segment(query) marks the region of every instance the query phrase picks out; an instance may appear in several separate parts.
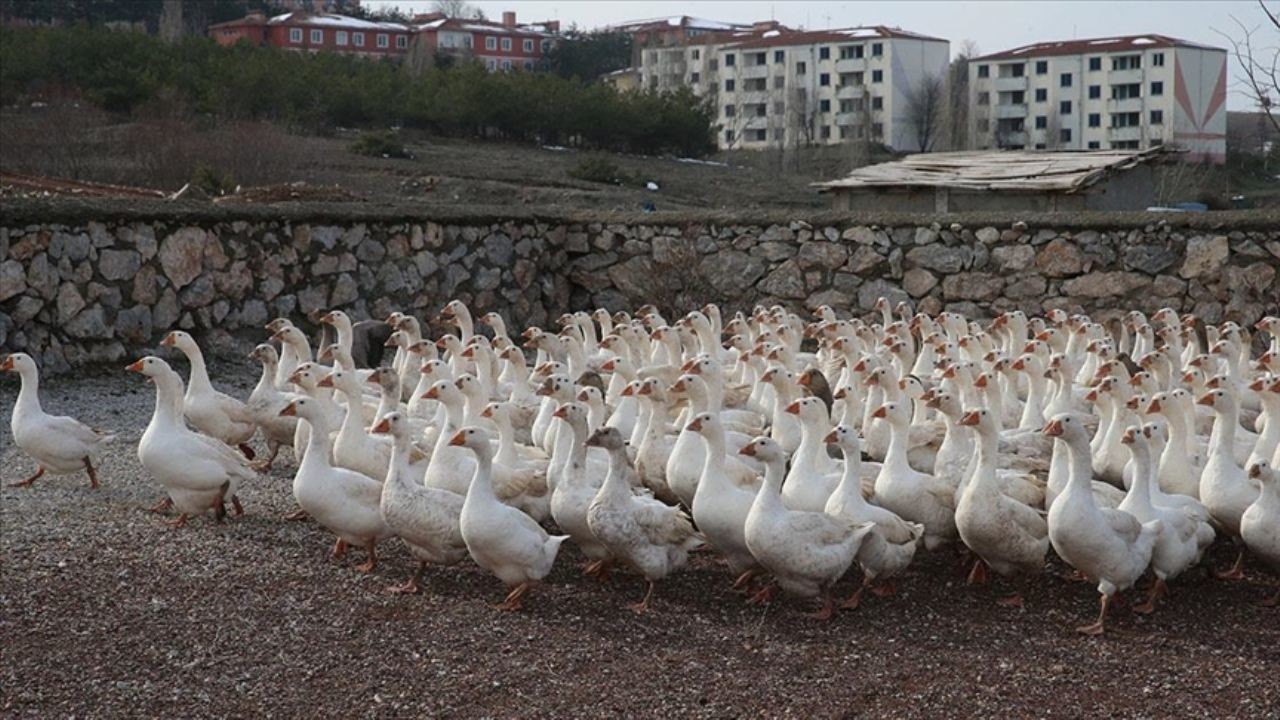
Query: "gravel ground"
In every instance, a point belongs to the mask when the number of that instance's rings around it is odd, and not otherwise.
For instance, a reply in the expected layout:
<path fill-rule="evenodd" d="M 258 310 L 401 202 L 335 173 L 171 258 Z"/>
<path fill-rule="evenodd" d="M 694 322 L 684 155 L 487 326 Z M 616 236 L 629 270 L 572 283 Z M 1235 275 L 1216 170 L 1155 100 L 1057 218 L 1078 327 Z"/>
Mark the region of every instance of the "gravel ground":
<path fill-rule="evenodd" d="M 1160 716 L 1273 717 L 1280 715 L 1280 615 L 1257 605 L 1277 583 L 1252 564 L 1245 583 L 1227 584 L 1196 573 L 1175 583 L 1171 600 L 1152 617 L 1116 611 L 1105 638 L 1080 638 L 1071 629 L 1092 619 L 1098 605 L 1093 588 L 1049 575 L 1030 584 L 1025 610 L 1004 609 L 993 604 L 1005 587 L 969 588 L 950 551 L 923 557 L 902 580 L 896 598 L 868 597 L 861 608 L 825 625 L 805 618 L 802 605 L 783 599 L 766 608 L 749 607 L 730 591 L 727 570 L 706 554 L 660 588 L 655 610 L 640 617 L 621 608 L 643 590 L 637 578 L 618 574 L 605 585 L 576 576 L 581 556 L 567 545 L 550 579 L 516 615 L 490 609 L 504 594 L 498 582 L 472 565 L 428 573 L 429 592 L 413 597 L 387 595 L 384 588 L 405 578 L 413 563 L 397 542 L 386 543 L 375 574 L 358 574 L 359 550 L 341 562 L 327 559 L 332 539 L 313 523 L 280 520 L 292 507 L 290 462 L 242 493 L 247 513 L 220 526 L 203 517 L 173 531 L 145 509 L 162 496 L 136 462 L 135 445 L 152 412 L 153 390 L 139 378 L 114 370 L 59 379 L 43 391 L 46 407 L 122 433 L 101 464 L 102 489 L 91 491 L 84 476 L 45 478 L 32 488 L 0 490 L 4 582 L 0 586 L 0 715 L 8 717 L 402 717 L 688 716 L 693 717 L 954 717 L 998 712 L 1003 717 Z M 0 442 L 5 484 L 27 476 L 29 465 L 5 431 Z M 248 367 L 218 383 L 244 397 L 254 381 Z M 16 378 L 0 378 L 0 409 L 7 417 L 16 394 Z M 1230 547 L 1218 546 L 1211 561 L 1229 562 Z"/>

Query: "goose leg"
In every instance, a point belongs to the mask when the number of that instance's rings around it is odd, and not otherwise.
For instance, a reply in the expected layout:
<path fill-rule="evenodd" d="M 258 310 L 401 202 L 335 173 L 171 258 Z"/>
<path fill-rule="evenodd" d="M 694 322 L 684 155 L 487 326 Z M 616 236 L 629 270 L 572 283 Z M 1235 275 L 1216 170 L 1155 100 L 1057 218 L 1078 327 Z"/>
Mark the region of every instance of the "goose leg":
<path fill-rule="evenodd" d="M 1236 559 L 1232 566 L 1229 570 L 1217 573 L 1217 577 L 1224 580 L 1235 581 L 1244 579 L 1243 567 L 1245 556 L 1245 549 L 1241 545 Z"/>
<path fill-rule="evenodd" d="M 305 510 L 300 508 L 283 516 L 283 519 L 287 521 L 295 521 L 304 520 L 309 517 Z"/>
<path fill-rule="evenodd" d="M 1164 580 L 1156 578 L 1145 601 L 1141 605 L 1136 605 L 1132 608 L 1135 613 L 1144 614 L 1151 614 L 1156 608 L 1156 600 L 1167 593 L 1167 586 Z"/>
<path fill-rule="evenodd" d="M 822 598 L 822 605 L 819 610 L 808 614 L 806 616 L 814 619 L 827 621 L 833 617 L 835 609 L 834 602 L 829 591 L 824 591 Z"/>
<path fill-rule="evenodd" d="M 347 551 L 348 546 L 344 539 L 338 538 L 335 543 L 331 552 L 331 559 L 340 559 L 344 557 Z"/>
<path fill-rule="evenodd" d="M 24 480 L 10 484 L 10 487 L 29 487 L 39 478 L 45 473 L 45 468 L 39 465 L 37 471 L 31 476 Z"/>
<path fill-rule="evenodd" d="M 393 594 L 417 594 L 419 591 L 419 583 L 428 563 L 423 562 L 419 562 L 415 571 L 407 582 L 401 585 L 397 585 L 387 588 L 387 592 Z"/>
<path fill-rule="evenodd" d="M 175 520 L 165 522 L 168 526 L 175 529 L 183 527 L 186 523 L 189 515 L 185 513 L 181 513 Z"/>
<path fill-rule="evenodd" d="M 363 573 L 368 573 L 373 571 L 377 565 L 376 544 L 376 540 L 370 539 L 367 549 L 368 557 L 366 562 L 355 567 L 356 570 Z"/>
<path fill-rule="evenodd" d="M 173 506 L 172 498 L 166 497 L 147 510 L 150 512 L 164 514 Z"/>
<path fill-rule="evenodd" d="M 1083 626 L 1076 628 L 1077 632 L 1085 635 L 1096 636 L 1102 635 L 1104 631 L 1104 621 L 1112 600 L 1111 596 L 1103 594 L 1100 599 L 1100 612 L 1097 621 L 1090 625 Z"/>
<path fill-rule="evenodd" d="M 644 613 L 651 608 L 651 601 L 655 587 L 655 582 L 650 579 L 647 583 L 647 590 L 642 601 L 628 605 L 626 608 L 638 614 Z"/>
<path fill-rule="evenodd" d="M 860 605 L 861 599 L 864 592 L 873 580 L 869 577 L 865 576 L 863 582 L 853 594 L 841 604 L 840 609 L 845 610 L 856 610 Z"/>
<path fill-rule="evenodd" d="M 99 487 L 99 483 L 95 469 L 89 457 L 85 457 L 83 462 L 90 481 L 90 485 L 91 489 L 96 489 Z"/>
<path fill-rule="evenodd" d="M 232 495 L 231 498 L 232 505 L 236 516 L 240 516 L 244 514 L 244 510 L 241 504 L 239 499 L 237 495 Z"/>
<path fill-rule="evenodd" d="M 985 586 L 989 580 L 989 575 L 986 563 L 980 558 L 975 557 L 972 568 L 968 576 L 967 583 L 971 585 Z"/>
<path fill-rule="evenodd" d="M 752 580 L 757 576 L 758 571 L 754 569 L 750 569 L 741 574 L 735 581 L 732 586 L 733 590 L 745 593 L 748 589 Z"/>
<path fill-rule="evenodd" d="M 509 593 L 504 602 L 493 606 L 496 609 L 511 612 L 521 609 L 524 595 L 527 594 L 531 587 L 531 583 L 525 582 L 517 586 Z"/>
<path fill-rule="evenodd" d="M 749 598 L 746 603 L 753 605 L 764 605 L 769 603 L 777 593 L 778 588 L 776 584 L 770 583 Z"/>
<path fill-rule="evenodd" d="M 879 584 L 871 588 L 872 593 L 880 597 L 886 597 L 895 595 L 897 591 L 896 581 L 891 579 Z"/>

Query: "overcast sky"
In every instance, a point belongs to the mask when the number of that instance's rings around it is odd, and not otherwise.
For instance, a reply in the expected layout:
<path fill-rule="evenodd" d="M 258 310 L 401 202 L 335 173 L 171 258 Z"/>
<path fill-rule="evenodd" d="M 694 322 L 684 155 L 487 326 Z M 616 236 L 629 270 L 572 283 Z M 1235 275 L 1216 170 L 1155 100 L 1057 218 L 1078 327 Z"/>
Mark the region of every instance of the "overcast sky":
<path fill-rule="evenodd" d="M 1223 0 L 1144 2 L 1131 0 L 1002 2 L 940 2 L 932 1 L 864 2 L 800 0 L 769 2 L 750 0 L 684 0 L 676 3 L 663 0 L 473 0 L 491 19 L 499 19 L 504 10 L 516 10 L 520 21 L 552 19 L 589 28 L 630 20 L 684 14 L 711 19 L 742 22 L 774 18 L 791 27 L 819 28 L 882 24 L 950 39 L 953 53 L 963 40 L 973 40 L 983 54 L 1034 42 L 1143 33 L 1157 33 L 1227 48 L 1226 40 L 1214 30 L 1236 32 L 1233 16 L 1254 27 L 1265 19 L 1253 0 Z M 370 8 L 393 4 L 411 12 L 428 12 L 432 6 L 429 0 L 364 0 Z M 1249 109 L 1246 98 L 1237 90 L 1230 95 L 1229 107 L 1234 110 Z M 1279 42 L 1274 33 L 1260 29 L 1260 37 L 1266 37 L 1273 48 Z M 1280 11 L 1280 0 L 1267 0 Z M 1236 75 L 1234 60 L 1230 70 Z"/>

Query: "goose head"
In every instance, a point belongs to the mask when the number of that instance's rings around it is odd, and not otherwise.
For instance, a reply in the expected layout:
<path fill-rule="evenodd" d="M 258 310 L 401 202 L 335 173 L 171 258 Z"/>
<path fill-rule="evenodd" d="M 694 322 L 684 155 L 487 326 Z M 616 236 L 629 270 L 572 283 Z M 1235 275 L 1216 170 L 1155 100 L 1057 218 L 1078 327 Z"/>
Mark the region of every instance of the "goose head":
<path fill-rule="evenodd" d="M 568 375 L 562 374 L 553 374 L 546 378 L 535 392 L 536 396 L 549 397 L 559 402 L 568 402 L 573 399 L 574 383 Z"/>
<path fill-rule="evenodd" d="M 393 368 L 387 367 L 380 367 L 373 372 L 369 377 L 367 382 L 377 386 L 383 391 L 393 393 L 398 393 L 401 387 L 399 375 Z"/>
<path fill-rule="evenodd" d="M 292 401 L 279 412 L 279 416 L 284 417 L 299 417 L 309 421 L 313 421 L 322 416 L 321 408 L 315 400 L 310 398 L 298 398 Z"/>
<path fill-rule="evenodd" d="M 874 411 L 872 417 L 878 419 L 884 419 L 892 425 L 899 427 L 905 427 L 909 425 L 911 412 L 908 403 L 890 402 L 882 405 Z"/>
<path fill-rule="evenodd" d="M 843 451 L 846 458 L 861 458 L 861 439 L 856 431 L 851 427 L 842 424 L 834 427 L 824 438 L 824 444 L 835 445 Z"/>
<path fill-rule="evenodd" d="M 1086 415 L 1068 412 L 1054 415 L 1043 428 L 1043 434 L 1050 437 L 1059 438 L 1071 444 L 1077 444 L 1082 442 L 1087 446 L 1089 439 L 1089 434 L 1086 424 Z"/>
<path fill-rule="evenodd" d="M 492 452 L 491 442 L 489 433 L 481 427 L 469 426 L 461 429 L 450 439 L 449 446 L 465 447 L 481 457 L 489 457 Z"/>
<path fill-rule="evenodd" d="M 265 324 L 264 329 L 268 332 L 274 334 L 284 329 L 284 328 L 293 326 L 292 322 L 287 317 L 278 317 Z"/>
<path fill-rule="evenodd" d="M 398 440 L 407 439 L 410 431 L 408 422 L 404 415 L 397 411 L 393 411 L 384 415 L 369 431 L 373 434 L 387 434 L 391 435 Z"/>
<path fill-rule="evenodd" d="M 620 451 L 626 447 L 626 443 L 621 433 L 618 429 L 611 427 L 604 427 L 595 431 L 586 441 L 586 445 L 590 447 L 600 447 L 612 452 Z"/>
<path fill-rule="evenodd" d="M 350 332 L 352 325 L 350 318 L 344 311 L 338 310 L 332 310 L 325 314 L 318 319 L 320 323 L 332 325 L 336 329 L 340 331 Z"/>
<path fill-rule="evenodd" d="M 275 366 L 279 360 L 278 353 L 272 345 L 264 343 L 256 345 L 253 350 L 248 353 L 247 357 L 251 359 L 256 360 L 266 366 Z"/>
<path fill-rule="evenodd" d="M 796 416 L 805 424 L 817 424 L 830 421 L 825 402 L 815 397 L 808 397 L 794 401 L 785 408 L 785 412 Z"/>
<path fill-rule="evenodd" d="M 159 344 L 163 347 L 174 347 L 186 354 L 196 351 L 198 352 L 199 348 L 193 337 L 187 332 L 179 330 L 168 332 Z"/>
<path fill-rule="evenodd" d="M 560 404 L 558 408 L 553 412 L 553 417 L 558 418 L 566 422 L 576 431 L 581 430 L 585 436 L 588 423 L 588 412 L 585 406 L 577 402 L 566 402 Z"/>
<path fill-rule="evenodd" d="M 139 373 L 152 380 L 159 376 L 174 372 L 167 362 L 157 356 L 145 356 L 124 368 L 131 372 Z M 0 364 L 0 369 L 21 372 L 23 368 L 35 369 L 34 361 L 24 353 L 15 353 L 6 357 L 4 364 Z"/>
<path fill-rule="evenodd" d="M 963 426 L 972 427 L 976 428 L 978 433 L 985 436 L 998 434 L 999 430 L 994 414 L 986 408 L 979 408 L 966 411 L 960 419 L 959 424 Z"/>
<path fill-rule="evenodd" d="M 36 365 L 32 357 L 25 353 L 18 352 L 7 355 L 0 363 L 0 371 L 9 372 L 13 372 L 22 374 L 36 371 Z"/>
<path fill-rule="evenodd" d="M 1279 474 L 1271 466 L 1269 461 L 1265 460 L 1259 460 L 1251 465 L 1248 470 L 1248 477 L 1263 488 L 1276 482 Z"/>
<path fill-rule="evenodd" d="M 783 463 L 786 459 L 786 453 L 776 441 L 768 437 L 757 437 L 739 450 L 739 454 L 750 457 L 754 457 L 767 464 Z"/>

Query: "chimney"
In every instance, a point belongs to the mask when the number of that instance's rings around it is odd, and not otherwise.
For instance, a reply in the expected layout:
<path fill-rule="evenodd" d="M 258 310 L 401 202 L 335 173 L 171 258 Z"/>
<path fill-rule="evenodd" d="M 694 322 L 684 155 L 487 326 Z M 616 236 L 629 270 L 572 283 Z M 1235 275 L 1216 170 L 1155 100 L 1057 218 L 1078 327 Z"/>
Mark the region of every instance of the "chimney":
<path fill-rule="evenodd" d="M 766 20 L 753 22 L 752 29 L 754 33 L 761 33 L 769 31 L 778 30 L 780 27 L 780 23 L 775 20 Z"/>
<path fill-rule="evenodd" d="M 512 28 L 516 27 L 516 11 L 504 11 L 502 15 L 502 25 L 505 27 Z"/>
<path fill-rule="evenodd" d="M 556 34 L 560 32 L 560 20 L 549 20 L 544 23 L 546 28 L 547 32 L 551 33 Z"/>

